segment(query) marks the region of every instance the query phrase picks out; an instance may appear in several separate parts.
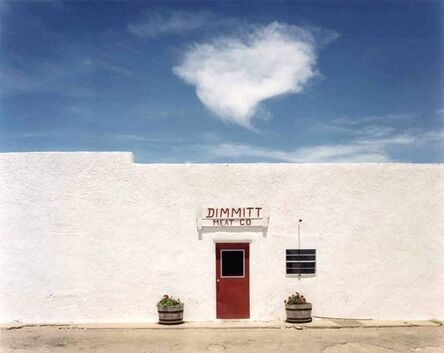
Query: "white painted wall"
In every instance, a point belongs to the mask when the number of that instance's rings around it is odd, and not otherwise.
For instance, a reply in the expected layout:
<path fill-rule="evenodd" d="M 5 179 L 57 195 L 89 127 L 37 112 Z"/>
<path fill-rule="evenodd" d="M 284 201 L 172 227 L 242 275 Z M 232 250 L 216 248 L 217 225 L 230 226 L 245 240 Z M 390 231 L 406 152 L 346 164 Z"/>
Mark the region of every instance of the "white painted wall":
<path fill-rule="evenodd" d="M 395 319 L 417 319 L 444 318 L 444 236 L 444 165 L 418 164 L 268 164 L 192 165 L 133 164 L 131 153 L 7 153 L 0 156 L 0 322 L 137 322 L 157 320 L 155 303 L 166 292 L 184 300 L 186 320 L 215 320 L 215 273 L 214 240 L 250 240 L 251 319 L 262 320 L 285 318 L 283 301 L 291 292 L 300 291 L 313 303 L 313 316 Z M 209 206 L 267 206 L 270 211 L 270 224 L 266 233 L 241 231 L 219 232 L 208 229 L 199 234 L 196 225 L 196 209 Z M 302 217 L 302 247 L 318 249 L 317 276 L 310 278 L 286 278 L 285 273 L 285 248 L 297 248 L 297 220 Z"/>

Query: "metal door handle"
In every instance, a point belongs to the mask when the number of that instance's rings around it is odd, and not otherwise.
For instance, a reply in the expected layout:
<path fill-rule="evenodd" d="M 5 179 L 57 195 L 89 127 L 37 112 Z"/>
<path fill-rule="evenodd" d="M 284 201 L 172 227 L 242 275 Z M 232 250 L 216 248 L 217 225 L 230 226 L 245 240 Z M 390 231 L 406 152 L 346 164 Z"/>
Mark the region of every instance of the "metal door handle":
<path fill-rule="evenodd" d="M 220 281 L 220 279 L 217 279 L 217 283 L 221 282 Z"/>

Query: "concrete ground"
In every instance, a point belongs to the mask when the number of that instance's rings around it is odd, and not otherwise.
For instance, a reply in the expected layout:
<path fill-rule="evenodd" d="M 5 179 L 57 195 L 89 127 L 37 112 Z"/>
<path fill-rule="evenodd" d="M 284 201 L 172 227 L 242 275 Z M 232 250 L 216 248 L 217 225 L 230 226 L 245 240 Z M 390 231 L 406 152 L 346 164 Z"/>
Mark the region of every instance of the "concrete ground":
<path fill-rule="evenodd" d="M 444 353 L 444 328 L 438 325 L 378 327 L 330 328 L 320 328 L 316 329 L 298 326 L 266 327 L 226 327 L 222 329 L 203 327 L 176 329 L 133 328 L 72 326 L 31 326 L 2 328 L 1 332 L 0 353 L 19 352 L 65 353 L 78 352 L 136 353 L 191 352 L 244 352 L 259 353 L 263 352 L 326 353 Z"/>

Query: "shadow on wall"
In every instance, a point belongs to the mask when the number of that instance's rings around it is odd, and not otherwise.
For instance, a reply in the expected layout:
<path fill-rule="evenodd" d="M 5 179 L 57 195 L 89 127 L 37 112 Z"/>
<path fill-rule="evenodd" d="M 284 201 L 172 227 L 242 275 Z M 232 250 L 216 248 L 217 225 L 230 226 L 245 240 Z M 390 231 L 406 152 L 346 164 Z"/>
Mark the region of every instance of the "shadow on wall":
<path fill-rule="evenodd" d="M 253 233 L 257 232 L 258 233 L 262 233 L 263 238 L 267 237 L 268 229 L 268 225 L 267 227 L 259 226 L 252 226 L 246 227 L 238 226 L 234 226 L 232 227 L 202 227 L 201 229 L 197 229 L 198 235 L 198 239 L 201 240 L 203 239 L 203 234 L 219 233 L 223 232 L 224 233 Z"/>

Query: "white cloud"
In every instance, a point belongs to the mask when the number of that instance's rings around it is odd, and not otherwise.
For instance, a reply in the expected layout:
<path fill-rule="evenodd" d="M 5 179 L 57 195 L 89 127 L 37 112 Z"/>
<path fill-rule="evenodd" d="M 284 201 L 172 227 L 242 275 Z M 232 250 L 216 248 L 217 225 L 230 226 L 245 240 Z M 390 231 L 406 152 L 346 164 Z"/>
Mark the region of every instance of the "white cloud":
<path fill-rule="evenodd" d="M 196 93 L 201 102 L 223 120 L 239 124 L 246 127 L 251 127 L 251 119 L 258 110 L 258 106 L 262 101 L 279 95 L 301 92 L 316 73 L 316 64 L 315 43 L 313 35 L 308 31 L 295 26 L 275 22 L 263 27 L 256 27 L 249 35 L 233 37 L 222 37 L 208 43 L 195 45 L 187 51 L 180 65 L 173 68 L 174 73 L 183 79 L 188 83 L 196 86 Z"/>
<path fill-rule="evenodd" d="M 444 141 L 444 131 L 430 132 L 419 134 L 408 133 L 402 134 L 394 134 L 388 132 L 382 137 L 379 130 L 375 133 L 364 137 L 359 137 L 348 143 L 332 145 L 303 146 L 294 150 L 288 151 L 254 146 L 243 144 L 224 143 L 214 146 L 206 146 L 205 149 L 212 157 L 227 157 L 236 159 L 247 158 L 253 158 L 266 161 L 272 160 L 281 162 L 300 163 L 341 163 L 370 162 L 377 163 L 393 161 L 387 150 L 390 147 L 404 145 L 413 145 L 439 141 Z"/>
<path fill-rule="evenodd" d="M 166 12 L 154 11 L 146 11 L 142 21 L 128 25 L 128 30 L 135 35 L 144 38 L 151 38 L 169 34 L 179 34 L 184 32 L 198 29 L 208 23 L 209 19 L 210 13 L 205 11 L 197 12 L 175 11 Z"/>

